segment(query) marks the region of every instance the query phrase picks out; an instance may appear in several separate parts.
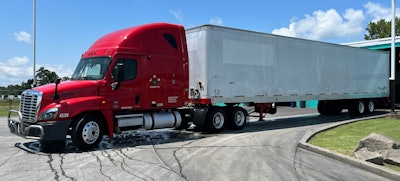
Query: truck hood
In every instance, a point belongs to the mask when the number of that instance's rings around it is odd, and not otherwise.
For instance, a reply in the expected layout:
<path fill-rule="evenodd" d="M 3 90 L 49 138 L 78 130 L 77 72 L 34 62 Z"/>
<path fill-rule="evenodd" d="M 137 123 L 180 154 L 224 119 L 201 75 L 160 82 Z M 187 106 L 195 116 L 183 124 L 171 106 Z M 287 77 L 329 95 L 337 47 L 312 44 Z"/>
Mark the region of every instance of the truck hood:
<path fill-rule="evenodd" d="M 77 97 L 94 96 L 98 95 L 98 81 L 88 80 L 73 80 L 69 81 L 62 81 L 58 86 L 58 91 L 59 99 L 56 100 L 56 102 L 60 102 L 60 101 Z M 35 90 L 42 92 L 42 105 L 46 105 L 50 103 L 55 102 L 54 97 L 55 92 L 56 84 L 52 83 L 53 84 L 49 84 L 33 88 Z"/>

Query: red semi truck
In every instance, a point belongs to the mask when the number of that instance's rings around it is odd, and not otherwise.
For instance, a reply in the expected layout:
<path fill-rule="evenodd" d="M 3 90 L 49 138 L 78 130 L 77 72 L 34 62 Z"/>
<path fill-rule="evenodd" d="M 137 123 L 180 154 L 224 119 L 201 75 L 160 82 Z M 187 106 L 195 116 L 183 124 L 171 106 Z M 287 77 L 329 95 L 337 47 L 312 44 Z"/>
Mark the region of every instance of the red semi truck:
<path fill-rule="evenodd" d="M 112 138 L 116 134 L 128 130 L 143 128 L 148 130 L 162 128 L 172 128 L 181 129 L 186 128 L 192 123 L 202 128 L 204 132 L 217 133 L 225 128 L 234 129 L 243 129 L 246 125 L 248 114 L 240 105 L 252 105 L 259 114 L 276 112 L 275 103 L 280 102 L 319 100 L 318 111 L 322 114 L 336 114 L 347 108 L 352 115 L 374 112 L 374 100 L 388 96 L 388 53 L 379 52 L 320 42 L 210 25 L 206 25 L 186 30 L 180 25 L 161 23 L 153 23 L 112 32 L 99 39 L 83 54 L 70 80 L 32 88 L 23 92 L 19 110 L 9 110 L 8 125 L 11 132 L 20 136 L 39 139 L 43 149 L 56 145 L 64 146 L 68 134 L 79 149 L 89 149 L 97 147 L 104 134 Z"/>

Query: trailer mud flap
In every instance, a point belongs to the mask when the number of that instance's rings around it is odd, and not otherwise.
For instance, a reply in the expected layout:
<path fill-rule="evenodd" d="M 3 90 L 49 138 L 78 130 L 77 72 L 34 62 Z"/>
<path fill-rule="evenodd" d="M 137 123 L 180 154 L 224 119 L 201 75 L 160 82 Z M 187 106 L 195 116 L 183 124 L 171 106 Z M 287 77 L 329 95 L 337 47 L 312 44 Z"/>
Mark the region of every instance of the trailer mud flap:
<path fill-rule="evenodd" d="M 193 123 L 196 125 L 203 125 L 205 121 L 206 116 L 208 111 L 208 108 L 195 108 L 194 111 L 193 119 Z"/>

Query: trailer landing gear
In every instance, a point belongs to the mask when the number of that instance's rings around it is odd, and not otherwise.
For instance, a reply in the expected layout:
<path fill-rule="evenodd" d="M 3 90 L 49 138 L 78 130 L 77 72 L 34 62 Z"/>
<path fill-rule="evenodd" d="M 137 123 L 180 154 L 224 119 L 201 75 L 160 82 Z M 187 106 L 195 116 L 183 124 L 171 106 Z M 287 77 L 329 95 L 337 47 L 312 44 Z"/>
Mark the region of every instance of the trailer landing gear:
<path fill-rule="evenodd" d="M 275 114 L 276 114 L 277 110 L 276 105 L 275 107 L 275 103 L 259 103 L 255 104 L 255 111 L 258 112 L 259 112 L 259 121 L 263 121 L 264 116 L 265 117 L 264 113 Z"/>

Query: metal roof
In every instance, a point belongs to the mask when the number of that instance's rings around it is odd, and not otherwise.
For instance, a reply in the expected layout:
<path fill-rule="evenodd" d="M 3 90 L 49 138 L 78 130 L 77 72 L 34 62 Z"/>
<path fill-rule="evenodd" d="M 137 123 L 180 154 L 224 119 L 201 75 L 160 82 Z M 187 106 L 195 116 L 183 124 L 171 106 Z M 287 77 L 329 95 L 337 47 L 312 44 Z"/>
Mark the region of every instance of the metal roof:
<path fill-rule="evenodd" d="M 341 45 L 343 45 L 366 48 L 376 50 L 383 49 L 387 49 L 391 47 L 391 39 L 390 37 L 388 38 L 383 38 L 379 39 L 369 40 L 355 42 L 345 43 Z M 396 47 L 400 47 L 400 36 L 397 36 L 395 40 Z"/>

